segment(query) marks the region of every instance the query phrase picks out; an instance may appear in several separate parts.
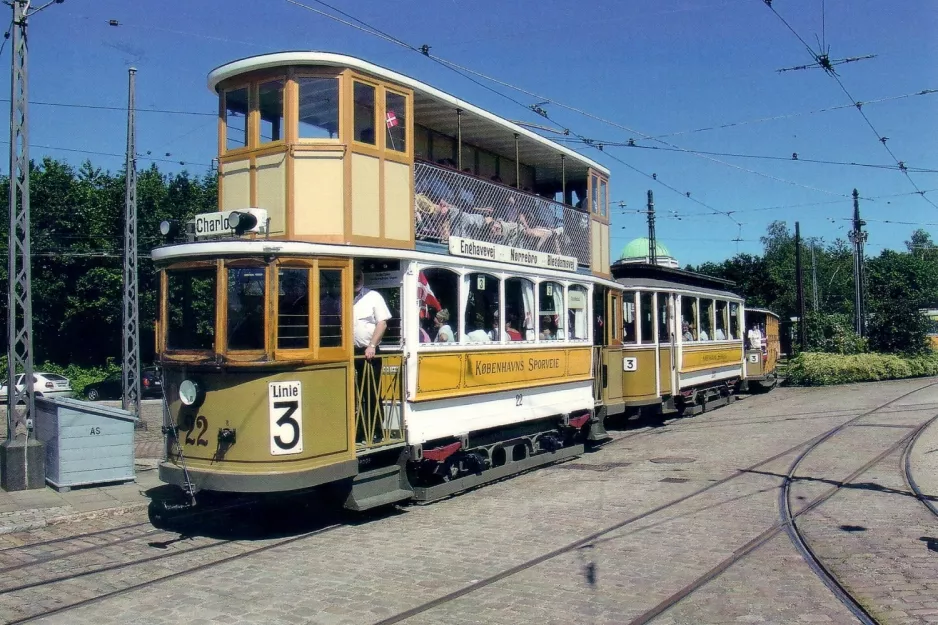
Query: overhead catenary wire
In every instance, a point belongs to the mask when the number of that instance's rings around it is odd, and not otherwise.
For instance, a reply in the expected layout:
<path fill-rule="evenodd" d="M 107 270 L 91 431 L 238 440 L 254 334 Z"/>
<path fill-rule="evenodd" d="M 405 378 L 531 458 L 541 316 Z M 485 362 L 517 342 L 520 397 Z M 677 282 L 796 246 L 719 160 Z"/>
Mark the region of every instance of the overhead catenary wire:
<path fill-rule="evenodd" d="M 126 158 L 125 154 L 107 152 L 57 146 L 53 146 L 31 143 L 30 148 L 60 151 L 74 153 L 86 154 L 111 157 Z M 181 159 L 173 159 L 153 157 L 145 155 L 137 154 L 135 158 L 155 162 L 162 162 L 183 165 L 181 166 L 192 165 L 211 168 L 214 165 Z M 0 144 L 9 144 L 8 140 L 0 140 Z"/>
<path fill-rule="evenodd" d="M 641 145 L 633 141 L 625 142 L 590 139 L 590 142 L 600 144 L 604 147 L 625 147 L 650 150 L 679 152 L 739 158 L 780 161 L 804 163 L 860 167 L 901 171 L 906 170 L 919 173 L 938 173 L 938 169 L 910 167 L 904 164 L 900 165 L 888 165 L 806 158 L 794 152 L 792 156 L 765 155 L 707 151 L 703 150 L 677 149 L 668 147 Z M 561 137 L 553 140 L 561 143 L 584 142 L 579 138 Z"/>
<path fill-rule="evenodd" d="M 740 126 L 774 121 L 852 108 L 859 104 L 863 106 L 927 95 L 938 94 L 938 89 L 924 89 L 919 91 L 855 103 L 838 105 L 824 108 L 739 121 L 726 123 L 686 130 L 654 135 L 657 138 L 665 138 Z"/>
<path fill-rule="evenodd" d="M 540 98 L 546 101 L 550 100 L 524 89 L 503 82 L 429 53 L 429 46 L 416 47 L 372 26 L 366 22 L 343 11 L 322 0 L 311 0 L 357 23 L 352 24 L 325 11 L 320 10 L 295 0 L 285 0 L 287 2 L 380 38 L 419 53 L 439 64 L 459 74 L 474 83 L 516 104 L 529 111 L 533 110 L 556 125 L 569 131 L 591 147 L 602 150 L 601 148 L 591 144 L 589 138 L 569 130 L 551 118 L 546 112 L 526 104 L 473 78 L 473 75 L 514 89 L 527 95 Z M 647 173 L 606 152 L 607 156 L 632 170 L 709 209 L 714 213 L 726 216 L 738 224 L 729 213 L 715 208 L 691 196 L 688 192 L 680 190 L 657 179 L 656 175 Z M 595 117 L 584 111 L 578 111 L 585 115 Z"/>
<path fill-rule="evenodd" d="M 127 106 L 100 105 L 77 103 L 56 102 L 42 101 L 30 101 L 30 105 L 80 109 L 101 110 L 117 111 L 126 113 Z M 152 108 L 136 108 L 134 112 L 183 115 L 195 116 L 218 117 L 218 112 L 207 112 Z M 0 102 L 10 102 L 9 98 L 0 98 Z"/>
<path fill-rule="evenodd" d="M 840 88 L 853 104 L 863 119 L 890 156 L 900 167 L 901 172 L 926 202 L 938 210 L 938 205 L 925 195 L 913 179 L 901 160 L 895 154 L 887 144 L 888 137 L 881 134 L 875 127 L 872 122 L 863 110 L 863 104 L 852 95 L 838 75 L 827 66 L 825 70 L 837 83 Z M 769 9 L 805 47 L 813 60 L 820 62 L 820 57 L 772 5 L 771 0 L 761 0 Z"/>

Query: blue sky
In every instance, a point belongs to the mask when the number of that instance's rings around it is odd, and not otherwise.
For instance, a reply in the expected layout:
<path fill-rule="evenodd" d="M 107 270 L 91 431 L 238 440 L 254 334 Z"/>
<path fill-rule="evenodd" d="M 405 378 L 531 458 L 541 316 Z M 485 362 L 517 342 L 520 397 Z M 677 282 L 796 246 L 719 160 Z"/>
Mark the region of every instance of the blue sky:
<path fill-rule="evenodd" d="M 341 8 L 413 45 L 430 45 L 433 54 L 616 123 L 610 125 L 551 104 L 545 106 L 552 120 L 576 134 L 600 141 L 667 147 L 641 136 L 677 133 L 661 140 L 685 150 L 850 162 L 896 165 L 855 107 L 807 114 L 851 103 L 836 81 L 818 69 L 780 73 L 775 70 L 812 62 L 807 50 L 761 0 L 662 0 L 650 2 L 441 0 L 430 2 L 342 2 Z M 215 153 L 215 97 L 206 87 L 206 75 L 213 67 L 240 57 L 281 50 L 316 49 L 352 54 L 417 78 L 506 117 L 540 123 L 546 120 L 416 53 L 335 22 L 283 0 L 197 0 L 68 0 L 35 16 L 30 23 L 30 101 L 125 107 L 128 66 L 137 67 L 138 152 L 172 162 L 158 164 L 166 170 L 206 171 Z M 603 153 L 585 146 L 573 146 L 611 168 L 612 199 L 627 205 L 614 213 L 612 251 L 646 232 L 644 217 L 633 211 L 644 207 L 647 189 L 655 190 L 658 237 L 683 264 L 723 259 L 737 252 L 761 252 L 760 237 L 771 220 L 800 221 L 803 235 L 833 239 L 847 236 L 851 189 L 859 188 L 870 234 L 868 252 L 876 255 L 884 248 L 901 248 L 915 226 L 884 221 L 916 222 L 938 239 L 938 209 L 916 194 L 908 178 L 897 170 L 722 156 L 611 146 Z M 934 0 L 825 0 L 824 37 L 832 59 L 872 54 L 878 57 L 837 67 L 844 86 L 855 99 L 869 101 L 938 89 L 938 6 Z M 95 165 L 114 171 L 122 166 L 127 130 L 124 111 L 31 105 L 31 157 L 47 154 L 76 163 L 89 157 Z M 897 157 L 910 167 L 938 170 L 938 93 L 867 104 L 862 109 Z M 774 0 L 772 5 L 813 48 L 822 33 L 822 0 Z M 913 182 L 938 205 L 938 172 L 910 172 Z M 700 132 L 685 131 L 778 116 L 783 118 Z M 495 84 L 490 85 L 525 104 L 537 103 L 530 97 Z M 144 109 L 167 109 L 201 114 L 146 113 Z M 34 146 L 49 146 L 119 155 L 88 154 Z M 628 166 L 682 191 L 677 194 Z M 732 219 L 712 211 L 733 212 Z"/>

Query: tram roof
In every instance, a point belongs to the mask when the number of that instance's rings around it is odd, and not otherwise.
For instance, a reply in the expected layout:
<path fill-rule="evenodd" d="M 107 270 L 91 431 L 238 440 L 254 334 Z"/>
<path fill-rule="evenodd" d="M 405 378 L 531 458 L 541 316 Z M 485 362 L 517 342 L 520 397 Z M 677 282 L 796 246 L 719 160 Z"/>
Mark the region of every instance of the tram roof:
<path fill-rule="evenodd" d="M 624 288 L 645 288 L 657 290 L 675 289 L 689 291 L 736 300 L 741 300 L 745 298 L 727 289 L 736 285 L 732 281 L 674 268 L 642 263 L 614 263 L 611 268 L 613 276 L 617 283 Z"/>
<path fill-rule="evenodd" d="M 487 148 L 513 159 L 515 151 L 514 132 L 519 136 L 519 155 L 522 163 L 533 164 L 544 173 L 559 177 L 561 172 L 559 153 L 567 156 L 565 165 L 568 175 L 585 176 L 587 168 L 592 168 L 609 176 L 609 170 L 593 160 L 510 121 L 424 83 L 394 71 L 352 56 L 318 51 L 289 51 L 247 57 L 224 64 L 211 71 L 208 76 L 208 88 L 215 92 L 220 82 L 232 77 L 259 70 L 291 66 L 324 66 L 349 68 L 411 88 L 414 92 L 414 116 L 435 130 L 456 136 L 456 122 L 455 109 L 462 109 L 461 134 L 467 143 Z"/>
<path fill-rule="evenodd" d="M 750 313 L 760 313 L 770 315 L 776 318 L 776 319 L 780 319 L 779 315 L 767 309 L 761 308 L 751 308 L 747 307 L 746 310 L 747 314 Z"/>

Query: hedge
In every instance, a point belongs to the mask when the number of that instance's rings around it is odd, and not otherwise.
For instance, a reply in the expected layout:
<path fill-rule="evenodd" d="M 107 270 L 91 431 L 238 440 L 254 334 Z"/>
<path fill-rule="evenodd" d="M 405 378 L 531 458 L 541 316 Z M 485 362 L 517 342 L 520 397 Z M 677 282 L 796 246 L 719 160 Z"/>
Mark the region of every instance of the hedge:
<path fill-rule="evenodd" d="M 786 384 L 801 386 L 816 386 L 931 376 L 938 376 L 938 354 L 933 353 L 927 355 L 910 357 L 891 354 L 867 353 L 850 355 L 804 352 L 791 360 L 788 366 Z"/>

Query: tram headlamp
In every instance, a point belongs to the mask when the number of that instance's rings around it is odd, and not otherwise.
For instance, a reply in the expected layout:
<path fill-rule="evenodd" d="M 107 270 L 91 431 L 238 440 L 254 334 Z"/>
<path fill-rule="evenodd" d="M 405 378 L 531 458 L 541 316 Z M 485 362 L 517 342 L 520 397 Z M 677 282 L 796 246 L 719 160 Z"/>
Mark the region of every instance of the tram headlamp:
<path fill-rule="evenodd" d="M 186 406 L 192 406 L 200 402 L 203 393 L 201 387 L 194 381 L 186 379 L 180 384 L 178 393 L 180 401 Z"/>
<path fill-rule="evenodd" d="M 179 223 L 174 220 L 165 220 L 160 223 L 159 228 L 160 233 L 168 240 L 171 240 L 175 238 L 179 232 Z"/>
<path fill-rule="evenodd" d="M 250 213 L 234 211 L 229 214 L 228 219 L 229 227 L 233 229 L 239 235 L 257 226 L 257 217 Z"/>

